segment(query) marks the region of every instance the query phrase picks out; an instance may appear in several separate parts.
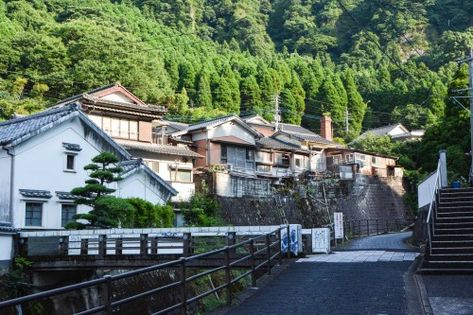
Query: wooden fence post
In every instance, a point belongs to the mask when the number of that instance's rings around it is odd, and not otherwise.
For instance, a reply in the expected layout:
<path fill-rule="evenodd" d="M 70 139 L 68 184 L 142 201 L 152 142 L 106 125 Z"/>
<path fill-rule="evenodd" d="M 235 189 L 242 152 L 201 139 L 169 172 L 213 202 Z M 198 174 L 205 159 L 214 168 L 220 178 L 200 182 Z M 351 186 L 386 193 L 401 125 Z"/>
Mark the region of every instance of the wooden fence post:
<path fill-rule="evenodd" d="M 190 255 L 191 253 L 192 248 L 191 239 L 191 233 L 183 233 L 183 256 L 186 257 Z"/>
<path fill-rule="evenodd" d="M 255 248 L 254 243 L 254 239 L 251 239 L 250 241 L 250 245 L 251 263 L 251 270 L 252 270 L 251 274 L 252 286 L 255 287 L 256 287 L 256 271 L 255 267 L 256 267 Z M 281 255 L 282 257 L 282 253 L 281 251 Z"/>
<path fill-rule="evenodd" d="M 59 240 L 59 255 L 62 256 L 67 256 L 68 254 L 69 240 L 69 236 L 61 236 Z"/>
<path fill-rule="evenodd" d="M 106 311 L 105 311 L 107 315 L 111 315 L 112 313 L 112 309 L 111 305 L 113 293 L 112 290 L 112 281 L 111 275 L 105 275 L 104 277 L 106 281 L 104 285 L 104 304 L 106 308 Z"/>
<path fill-rule="evenodd" d="M 227 246 L 225 246 L 225 267 L 226 287 L 226 293 L 227 291 L 226 298 L 226 302 L 227 306 L 230 306 L 232 302 L 232 294 L 231 275 L 230 256 L 230 248 Z"/>
<path fill-rule="evenodd" d="M 140 255 L 147 255 L 148 253 L 148 234 L 140 234 Z"/>
<path fill-rule="evenodd" d="M 271 272 L 271 243 L 270 234 L 266 234 L 266 241 L 265 239 L 266 247 L 266 252 L 267 268 L 267 272 L 270 276 Z"/>
<path fill-rule="evenodd" d="M 236 232 L 227 232 L 226 238 L 226 242 L 227 246 L 231 246 L 236 244 Z M 236 248 L 233 248 L 229 251 L 233 254 L 237 253 L 236 252 Z"/>
<path fill-rule="evenodd" d="M 151 243 L 151 254 L 155 255 L 158 254 L 158 236 L 156 236 L 152 238 Z"/>
<path fill-rule="evenodd" d="M 99 235 L 98 242 L 98 255 L 102 257 L 106 255 L 107 249 L 107 235 Z"/>
<path fill-rule="evenodd" d="M 81 239 L 81 243 L 80 254 L 81 256 L 85 256 L 88 255 L 88 239 Z"/>
<path fill-rule="evenodd" d="M 120 236 L 120 238 L 115 239 L 115 255 L 122 255 L 123 251 L 123 240 Z"/>
<path fill-rule="evenodd" d="M 370 229 L 369 224 L 369 220 L 370 219 L 366 220 L 367 224 L 367 236 L 370 236 Z"/>
<path fill-rule="evenodd" d="M 185 256 L 180 258 L 181 263 L 180 266 L 181 266 L 180 270 L 181 282 L 181 299 L 182 313 L 183 315 L 187 315 L 187 301 L 186 282 L 186 260 Z"/>

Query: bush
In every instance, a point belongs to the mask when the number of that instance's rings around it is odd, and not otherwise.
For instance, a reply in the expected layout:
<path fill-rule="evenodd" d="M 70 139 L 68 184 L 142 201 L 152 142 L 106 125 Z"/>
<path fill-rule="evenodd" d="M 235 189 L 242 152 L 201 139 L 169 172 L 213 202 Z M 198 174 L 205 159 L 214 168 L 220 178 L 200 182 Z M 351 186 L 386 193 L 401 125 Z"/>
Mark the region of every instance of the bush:
<path fill-rule="evenodd" d="M 132 226 L 138 228 L 143 228 L 172 227 L 174 219 L 174 212 L 172 206 L 168 205 L 154 205 L 150 202 L 139 198 L 130 198 L 126 201 L 134 208 L 132 220 Z"/>

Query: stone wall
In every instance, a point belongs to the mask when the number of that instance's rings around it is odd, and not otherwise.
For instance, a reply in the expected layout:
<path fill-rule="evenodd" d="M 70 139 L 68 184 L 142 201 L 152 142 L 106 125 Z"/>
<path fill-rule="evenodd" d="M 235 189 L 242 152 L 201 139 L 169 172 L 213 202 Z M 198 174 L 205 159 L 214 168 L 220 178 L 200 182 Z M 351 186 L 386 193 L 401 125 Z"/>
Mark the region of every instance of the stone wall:
<path fill-rule="evenodd" d="M 359 175 L 353 181 L 342 181 L 337 178 L 328 178 L 314 182 L 301 180 L 277 189 L 272 198 L 255 198 L 251 197 L 235 198 L 217 197 L 221 206 L 221 215 L 224 220 L 233 225 L 267 225 L 289 223 L 300 223 L 306 228 L 315 227 L 329 223 L 335 211 L 343 212 L 347 220 L 374 219 L 410 219 L 407 213 L 408 209 L 403 200 L 404 190 L 401 178 L 388 178 L 384 179 Z"/>

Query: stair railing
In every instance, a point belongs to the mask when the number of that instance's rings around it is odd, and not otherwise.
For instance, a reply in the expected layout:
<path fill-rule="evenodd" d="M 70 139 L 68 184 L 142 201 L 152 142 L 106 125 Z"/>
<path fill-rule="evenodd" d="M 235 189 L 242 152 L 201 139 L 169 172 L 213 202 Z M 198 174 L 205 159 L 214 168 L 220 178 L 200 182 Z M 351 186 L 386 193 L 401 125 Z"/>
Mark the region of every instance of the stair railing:
<path fill-rule="evenodd" d="M 426 220 L 428 235 L 429 249 L 429 253 L 432 254 L 432 238 L 435 233 L 435 225 L 437 205 L 437 197 L 439 189 L 442 187 L 441 178 L 441 161 L 439 160 L 435 174 L 435 180 L 433 189 L 432 189 L 430 202 L 429 209 Z"/>

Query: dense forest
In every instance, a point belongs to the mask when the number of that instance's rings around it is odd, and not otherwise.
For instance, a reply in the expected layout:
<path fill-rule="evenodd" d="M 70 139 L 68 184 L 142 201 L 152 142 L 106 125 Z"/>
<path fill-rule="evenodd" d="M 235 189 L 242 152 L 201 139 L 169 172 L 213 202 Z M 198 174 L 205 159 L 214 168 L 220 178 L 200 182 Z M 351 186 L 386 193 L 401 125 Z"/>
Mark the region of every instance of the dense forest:
<path fill-rule="evenodd" d="M 473 2 L 459 0 L 154 0 L 0 0 L 0 119 L 6 119 L 14 113 L 25 114 L 43 109 L 59 100 L 100 86 L 118 81 L 146 101 L 167 106 L 169 120 L 192 121 L 229 113 L 243 114 L 258 113 L 271 120 L 275 113 L 274 100 L 279 97 L 282 117 L 285 122 L 300 124 L 317 132 L 320 114 L 329 112 L 332 116 L 338 141 L 350 142 L 364 130 L 399 121 L 411 129 L 428 128 L 426 138 L 417 149 L 389 147 L 388 152 L 402 155 L 404 164 L 411 169 L 431 169 L 435 152 L 441 148 L 447 148 L 458 165 L 457 174 L 464 173 L 468 161 L 464 154 L 468 150 L 468 113 L 448 99 L 451 87 L 466 86 L 466 69 L 457 63 L 473 43 Z M 348 133 L 344 123 L 348 116 Z"/>

